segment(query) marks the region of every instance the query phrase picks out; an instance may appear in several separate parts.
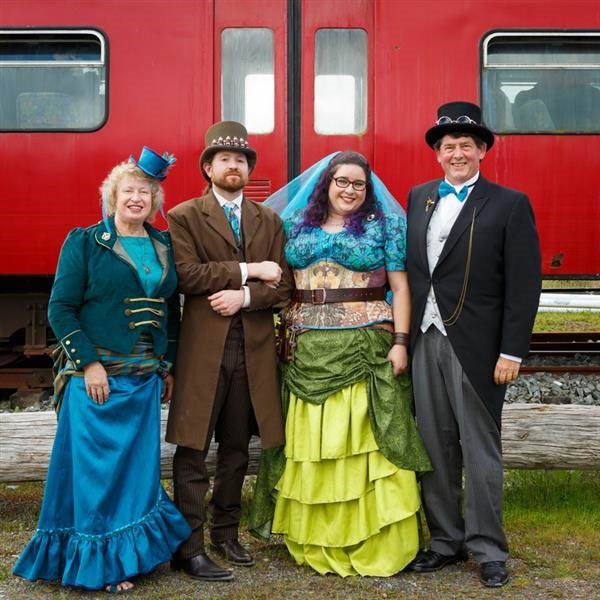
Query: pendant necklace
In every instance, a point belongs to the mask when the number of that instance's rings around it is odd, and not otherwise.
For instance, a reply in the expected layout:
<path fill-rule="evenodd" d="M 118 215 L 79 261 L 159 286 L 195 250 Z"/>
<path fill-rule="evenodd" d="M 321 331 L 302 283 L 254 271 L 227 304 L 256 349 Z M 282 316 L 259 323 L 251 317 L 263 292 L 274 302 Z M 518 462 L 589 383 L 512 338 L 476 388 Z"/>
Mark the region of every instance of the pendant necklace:
<path fill-rule="evenodd" d="M 146 264 L 146 245 L 145 243 L 146 237 L 142 237 L 139 244 L 139 248 L 141 251 L 141 256 L 137 254 L 143 268 L 144 272 L 149 275 L 151 271 L 150 265 Z"/>

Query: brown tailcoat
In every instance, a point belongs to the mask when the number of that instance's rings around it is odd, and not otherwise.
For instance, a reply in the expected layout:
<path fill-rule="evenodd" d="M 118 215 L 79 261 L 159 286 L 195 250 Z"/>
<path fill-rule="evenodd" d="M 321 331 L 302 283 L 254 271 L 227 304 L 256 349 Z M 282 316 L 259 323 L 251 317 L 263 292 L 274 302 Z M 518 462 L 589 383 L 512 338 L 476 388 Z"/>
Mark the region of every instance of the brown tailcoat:
<path fill-rule="evenodd" d="M 231 318 L 220 316 L 211 309 L 207 297 L 222 289 L 241 289 L 240 257 L 232 230 L 222 209 L 211 191 L 204 196 L 186 201 L 169 211 L 168 218 L 180 288 L 185 298 L 175 374 L 175 387 L 169 415 L 166 437 L 168 442 L 200 450 L 204 448 L 218 380 L 218 376 Z M 242 310 L 247 374 L 251 398 L 264 449 L 284 444 L 284 433 L 274 339 L 273 306 L 286 303 L 291 294 L 293 279 L 284 257 L 285 238 L 280 218 L 268 208 L 244 198 L 242 205 L 242 222 L 245 262 L 275 261 L 283 267 L 283 277 L 276 291 L 257 280 L 247 282 L 251 297 L 250 307 Z"/>

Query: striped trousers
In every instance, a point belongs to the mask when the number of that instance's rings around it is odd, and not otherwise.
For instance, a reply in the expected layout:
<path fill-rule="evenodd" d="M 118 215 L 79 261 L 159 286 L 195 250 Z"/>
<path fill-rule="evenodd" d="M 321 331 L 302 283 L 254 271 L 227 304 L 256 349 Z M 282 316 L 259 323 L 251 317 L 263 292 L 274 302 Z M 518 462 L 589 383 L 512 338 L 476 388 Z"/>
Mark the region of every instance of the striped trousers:
<path fill-rule="evenodd" d="M 241 509 L 241 491 L 248 464 L 248 447 L 251 436 L 256 427 L 254 414 L 250 399 L 244 352 L 244 336 L 241 320 L 234 319 L 226 341 L 205 448 L 201 451 L 187 447 L 178 446 L 174 455 L 173 470 L 175 503 L 186 518 L 192 530 L 190 538 L 180 546 L 175 557 L 185 559 L 204 552 L 204 525 L 207 520 L 206 499 L 210 482 L 205 462 L 213 432 L 218 443 L 216 471 L 210 505 L 211 519 L 209 525 L 211 540 L 217 542 L 237 538 Z"/>
<path fill-rule="evenodd" d="M 506 561 L 508 554 L 507 542 L 502 525 L 503 469 L 500 432 L 494 420 L 468 379 L 447 337 L 432 325 L 416 342 L 412 364 L 412 374 L 417 424 L 433 465 L 433 472 L 425 474 L 421 481 L 424 506 L 431 537 L 430 549 L 445 555 L 453 555 L 466 546 L 479 563 L 490 561 Z"/>

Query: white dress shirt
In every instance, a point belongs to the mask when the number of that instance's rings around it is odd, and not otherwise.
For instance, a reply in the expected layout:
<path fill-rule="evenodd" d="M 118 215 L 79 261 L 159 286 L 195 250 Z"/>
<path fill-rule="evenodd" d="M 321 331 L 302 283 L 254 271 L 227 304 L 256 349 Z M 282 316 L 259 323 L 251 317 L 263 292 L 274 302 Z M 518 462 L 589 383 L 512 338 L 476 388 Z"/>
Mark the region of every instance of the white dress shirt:
<path fill-rule="evenodd" d="M 468 189 L 467 196 L 464 201 L 460 201 L 456 194 L 452 193 L 438 200 L 428 226 L 427 233 L 427 254 L 430 274 L 432 274 L 436 266 L 449 234 L 475 184 L 479 177 L 479 171 L 470 180 L 458 185 L 453 185 L 446 179 L 447 183 L 453 187 L 457 193 L 466 185 Z M 433 324 L 445 337 L 447 333 L 436 300 L 433 285 L 431 285 L 427 299 L 420 330 L 425 333 Z M 500 356 L 514 361 L 521 362 L 521 358 L 501 353 Z"/>
<path fill-rule="evenodd" d="M 222 208 L 229 203 L 233 203 L 235 206 L 234 211 L 238 219 L 240 226 L 240 231 L 242 231 L 242 213 L 241 206 L 243 198 L 243 192 L 240 192 L 238 196 L 231 200 L 228 200 L 221 196 L 213 187 L 213 194 Z M 250 291 L 248 286 L 244 285 L 247 281 L 248 273 L 247 262 L 241 262 L 240 265 L 242 288 L 245 294 L 245 300 L 242 308 L 248 308 L 250 305 Z"/>

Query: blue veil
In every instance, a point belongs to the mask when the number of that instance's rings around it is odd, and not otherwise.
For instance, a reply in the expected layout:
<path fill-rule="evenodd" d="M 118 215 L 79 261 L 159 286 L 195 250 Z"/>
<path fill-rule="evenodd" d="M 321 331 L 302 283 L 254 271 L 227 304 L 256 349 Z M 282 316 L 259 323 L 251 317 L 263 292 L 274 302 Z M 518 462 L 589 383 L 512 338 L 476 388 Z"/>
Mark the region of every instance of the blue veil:
<path fill-rule="evenodd" d="M 304 171 L 293 180 L 270 196 L 264 203 L 278 214 L 284 222 L 289 222 L 299 214 L 302 215 L 317 184 L 323 172 L 328 166 L 330 162 L 340 151 L 337 151 L 328 155 Z M 396 214 L 405 219 L 405 212 L 373 170 L 371 172 L 374 194 L 384 215 Z"/>

